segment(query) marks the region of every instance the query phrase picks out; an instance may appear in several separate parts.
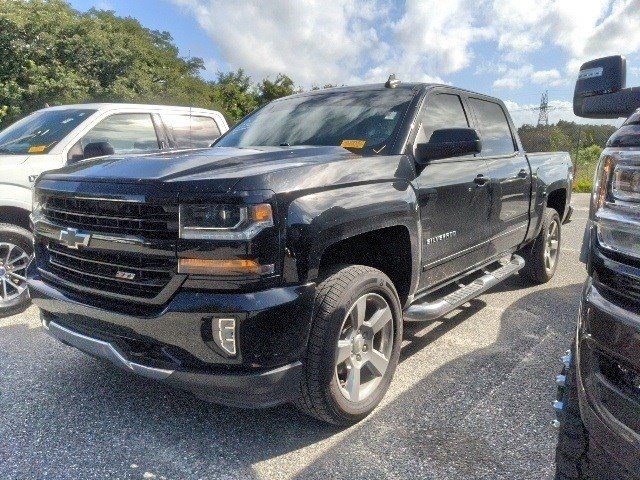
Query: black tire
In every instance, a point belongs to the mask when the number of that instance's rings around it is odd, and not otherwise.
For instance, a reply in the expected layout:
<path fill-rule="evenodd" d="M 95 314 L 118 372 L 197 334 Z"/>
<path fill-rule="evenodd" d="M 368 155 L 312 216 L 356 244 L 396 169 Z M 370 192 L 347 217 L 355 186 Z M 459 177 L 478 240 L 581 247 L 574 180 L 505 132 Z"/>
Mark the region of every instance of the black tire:
<path fill-rule="evenodd" d="M 402 336 L 402 311 L 397 292 L 392 282 L 383 272 L 367 266 L 353 265 L 338 268 L 319 284 L 315 298 L 312 323 L 305 363 L 305 371 L 301 380 L 299 396 L 296 405 L 303 412 L 331 424 L 345 426 L 357 423 L 373 411 L 382 399 L 389 386 L 399 359 Z M 392 346 L 386 369 L 377 386 L 364 401 L 352 402 L 341 393 L 336 376 L 336 349 L 346 317 L 358 299 L 367 294 L 379 295 L 387 302 L 392 314 L 393 335 Z"/>
<path fill-rule="evenodd" d="M 561 238 L 561 224 L 558 212 L 552 208 L 545 208 L 543 216 L 542 227 L 540 232 L 533 242 L 521 251 L 525 260 L 525 265 L 521 272 L 525 279 L 536 284 L 542 284 L 548 282 L 553 276 L 557 268 L 560 256 Z M 548 237 L 550 230 L 554 228 L 554 224 L 557 231 L 557 245 L 554 259 L 551 268 L 548 268 L 546 257 L 546 249 Z"/>
<path fill-rule="evenodd" d="M 577 375 L 575 361 L 575 343 L 571 350 L 571 360 L 568 368 L 564 367 L 561 374 L 565 376 L 565 385 L 558 388 L 558 400 L 563 403 L 563 410 L 557 413 L 560 422 L 556 452 L 556 471 L 555 480 L 639 480 L 640 478 L 617 463 L 613 459 L 604 449 L 592 441 L 581 417 L 579 405 L 577 385 Z"/>
<path fill-rule="evenodd" d="M 0 244 L 10 244 L 20 248 L 25 253 L 31 257 L 33 256 L 33 241 L 31 233 L 27 230 L 18 226 L 4 223 L 0 223 Z M 28 289 L 26 289 L 18 296 L 6 301 L 0 295 L 0 318 L 2 318 L 22 312 L 30 305 L 30 298 Z M 0 294 L 4 293 L 0 290 Z"/>

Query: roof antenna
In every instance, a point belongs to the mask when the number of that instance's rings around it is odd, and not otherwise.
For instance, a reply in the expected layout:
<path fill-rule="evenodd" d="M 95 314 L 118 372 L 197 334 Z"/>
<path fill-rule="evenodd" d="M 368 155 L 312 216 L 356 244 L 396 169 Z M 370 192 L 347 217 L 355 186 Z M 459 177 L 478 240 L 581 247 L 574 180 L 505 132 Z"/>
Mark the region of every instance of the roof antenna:
<path fill-rule="evenodd" d="M 391 88 L 391 89 L 395 88 L 401 83 L 400 80 L 396 79 L 396 75 L 395 74 L 391 74 L 388 79 L 384 86 L 387 88 Z"/>

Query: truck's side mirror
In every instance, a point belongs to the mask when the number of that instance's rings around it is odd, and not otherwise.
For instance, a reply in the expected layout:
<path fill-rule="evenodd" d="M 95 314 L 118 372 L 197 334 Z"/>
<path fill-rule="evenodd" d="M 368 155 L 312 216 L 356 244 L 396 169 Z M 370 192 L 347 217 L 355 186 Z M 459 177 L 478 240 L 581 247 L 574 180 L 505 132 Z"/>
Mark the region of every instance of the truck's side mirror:
<path fill-rule="evenodd" d="M 83 155 L 84 159 L 102 156 L 112 155 L 114 154 L 114 150 L 112 146 L 109 142 L 102 141 L 90 143 L 85 146 L 83 151 Z"/>
<path fill-rule="evenodd" d="M 421 143 L 416 145 L 416 153 L 415 155 L 417 163 L 424 164 L 432 160 L 462 156 L 472 154 L 477 154 L 481 152 L 481 141 L 475 129 L 469 128 L 451 128 L 435 130 L 427 143 Z"/>
<path fill-rule="evenodd" d="M 640 87 L 626 88 L 626 59 L 620 55 L 600 58 L 585 63 L 581 66 L 575 88 L 573 102 L 574 113 L 578 116 L 588 118 L 616 118 L 630 116 L 640 105 Z"/>

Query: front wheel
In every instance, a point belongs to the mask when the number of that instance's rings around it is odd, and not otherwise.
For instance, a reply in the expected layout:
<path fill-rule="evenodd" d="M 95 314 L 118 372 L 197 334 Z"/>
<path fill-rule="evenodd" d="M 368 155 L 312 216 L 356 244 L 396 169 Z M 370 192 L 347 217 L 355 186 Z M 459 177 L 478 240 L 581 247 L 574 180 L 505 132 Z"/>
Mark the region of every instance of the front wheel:
<path fill-rule="evenodd" d="M 0 318 L 19 313 L 28 307 L 30 300 L 27 284 L 27 269 L 33 256 L 33 244 L 30 232 L 20 227 L 9 224 L 0 224 Z"/>
<path fill-rule="evenodd" d="M 358 422 L 372 412 L 382 399 L 388 388 L 398 362 L 402 337 L 402 313 L 397 293 L 390 279 L 382 272 L 370 267 L 354 265 L 339 268 L 318 286 L 315 302 L 309 343 L 297 406 L 304 412 L 329 423 L 340 425 L 349 425 Z"/>

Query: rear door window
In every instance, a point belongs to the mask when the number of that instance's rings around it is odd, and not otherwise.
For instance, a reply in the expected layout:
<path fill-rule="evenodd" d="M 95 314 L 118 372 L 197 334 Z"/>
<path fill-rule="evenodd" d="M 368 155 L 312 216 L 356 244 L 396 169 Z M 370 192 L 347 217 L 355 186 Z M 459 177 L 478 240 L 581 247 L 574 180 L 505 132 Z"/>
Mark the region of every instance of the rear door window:
<path fill-rule="evenodd" d="M 454 94 L 438 94 L 427 99 L 427 104 L 423 112 L 422 125 L 418 133 L 416 143 L 428 143 L 434 131 L 447 128 L 469 128 L 467 116 L 459 96 Z"/>
<path fill-rule="evenodd" d="M 81 141 L 82 150 L 90 143 L 103 142 L 108 142 L 113 148 L 115 154 L 133 153 L 160 150 L 160 144 L 152 120 L 151 115 L 147 113 L 124 113 L 112 115 L 101 121 L 84 136 Z"/>
<path fill-rule="evenodd" d="M 482 156 L 487 157 L 492 156 L 509 155 L 514 153 L 515 147 L 510 127 L 505 113 L 500 105 L 496 103 L 475 98 L 470 98 L 469 101 L 478 116 L 479 130 L 482 143 Z"/>
<path fill-rule="evenodd" d="M 221 134 L 217 124 L 213 118 L 202 116 L 196 116 L 185 114 L 162 114 L 163 120 L 171 133 L 175 144 L 179 148 L 205 148 L 210 146 Z"/>

